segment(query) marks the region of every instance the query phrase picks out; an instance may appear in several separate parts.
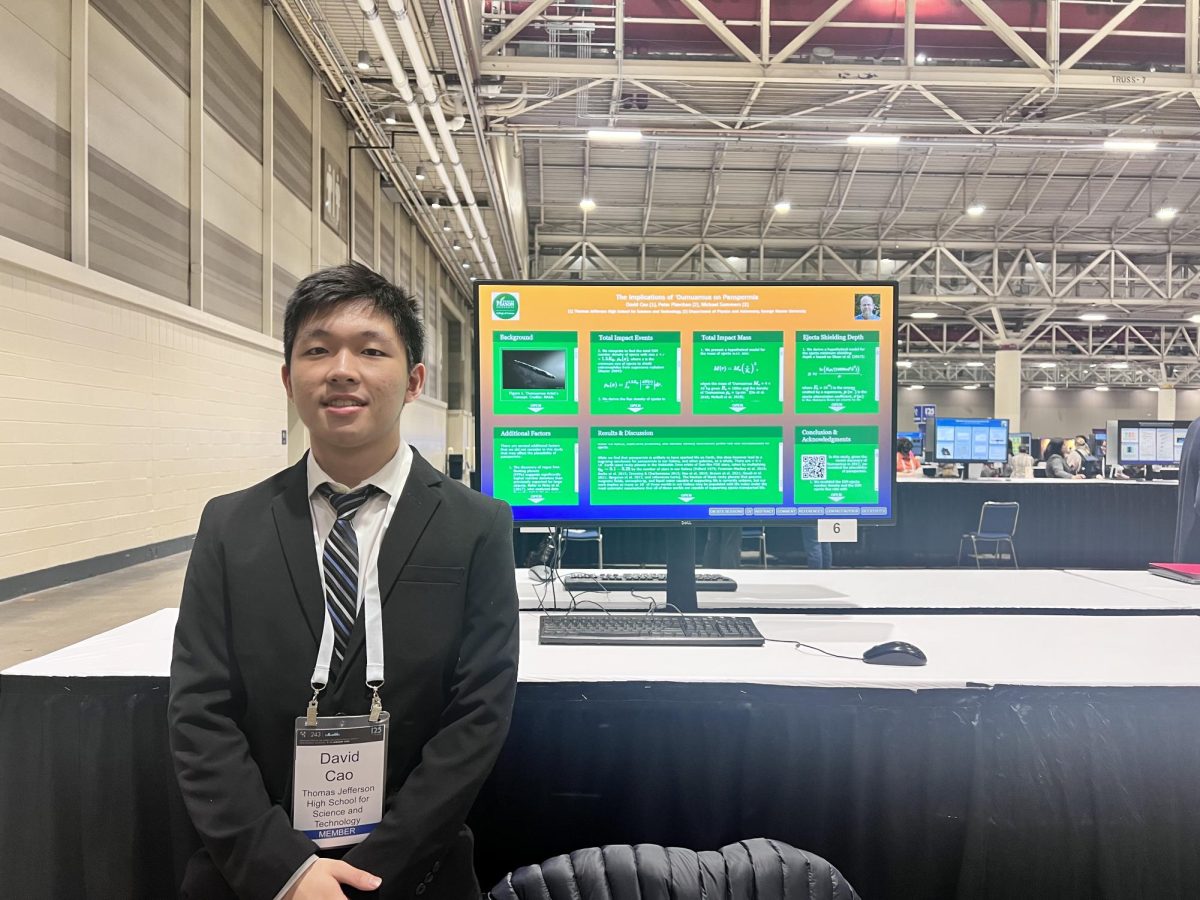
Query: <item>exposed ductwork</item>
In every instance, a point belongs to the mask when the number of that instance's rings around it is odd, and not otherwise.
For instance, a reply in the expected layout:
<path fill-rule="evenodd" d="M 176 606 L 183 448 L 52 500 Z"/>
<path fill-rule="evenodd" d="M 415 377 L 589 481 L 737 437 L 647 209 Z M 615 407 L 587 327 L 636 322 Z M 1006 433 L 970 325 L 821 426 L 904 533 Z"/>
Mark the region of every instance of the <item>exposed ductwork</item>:
<path fill-rule="evenodd" d="M 435 125 L 441 143 L 454 174 L 452 179 L 409 83 L 407 74 L 399 61 L 379 14 L 375 0 L 357 0 L 390 75 L 444 190 L 481 273 L 496 278 L 503 276 L 488 232 L 481 215 L 427 66 L 417 37 L 402 0 L 388 0 L 417 79 L 418 86 Z M 464 209 L 464 202 L 470 213 L 470 221 Z M 454 187 L 456 179 L 462 193 Z"/>

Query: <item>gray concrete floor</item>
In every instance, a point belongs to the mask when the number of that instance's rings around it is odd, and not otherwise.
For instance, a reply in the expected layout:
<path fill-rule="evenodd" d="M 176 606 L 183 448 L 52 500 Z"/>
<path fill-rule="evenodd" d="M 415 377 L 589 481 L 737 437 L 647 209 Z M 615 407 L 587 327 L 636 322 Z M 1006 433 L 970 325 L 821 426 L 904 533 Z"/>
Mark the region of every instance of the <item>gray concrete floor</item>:
<path fill-rule="evenodd" d="M 189 553 L 185 552 L 88 579 L 0 602 L 0 670 L 43 655 L 142 617 L 159 609 L 178 606 Z"/>

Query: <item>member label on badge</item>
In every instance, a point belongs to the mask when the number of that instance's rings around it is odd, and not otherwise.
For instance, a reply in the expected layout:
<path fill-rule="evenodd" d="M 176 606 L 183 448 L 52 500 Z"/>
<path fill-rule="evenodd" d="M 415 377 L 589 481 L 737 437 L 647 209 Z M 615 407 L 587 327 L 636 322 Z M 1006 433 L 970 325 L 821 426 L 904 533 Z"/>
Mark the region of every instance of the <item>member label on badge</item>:
<path fill-rule="evenodd" d="M 382 819 L 387 752 L 388 712 L 383 712 L 378 722 L 369 722 L 369 716 L 318 717 L 316 727 L 308 726 L 305 717 L 296 718 L 293 792 L 293 828 L 302 832 L 321 848 L 345 846 L 360 843 Z"/>

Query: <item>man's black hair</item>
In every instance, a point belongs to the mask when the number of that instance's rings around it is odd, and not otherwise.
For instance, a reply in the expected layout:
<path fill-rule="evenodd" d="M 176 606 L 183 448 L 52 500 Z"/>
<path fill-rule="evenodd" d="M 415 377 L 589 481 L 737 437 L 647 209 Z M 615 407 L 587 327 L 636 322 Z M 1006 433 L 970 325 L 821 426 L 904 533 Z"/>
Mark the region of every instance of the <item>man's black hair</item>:
<path fill-rule="evenodd" d="M 288 301 L 284 317 L 284 340 L 285 362 L 290 365 L 292 350 L 300 327 L 313 317 L 328 312 L 345 302 L 366 301 L 391 319 L 405 348 L 409 371 L 415 365 L 423 361 L 424 329 L 415 299 L 366 266 L 357 261 L 316 271 L 299 282 Z"/>

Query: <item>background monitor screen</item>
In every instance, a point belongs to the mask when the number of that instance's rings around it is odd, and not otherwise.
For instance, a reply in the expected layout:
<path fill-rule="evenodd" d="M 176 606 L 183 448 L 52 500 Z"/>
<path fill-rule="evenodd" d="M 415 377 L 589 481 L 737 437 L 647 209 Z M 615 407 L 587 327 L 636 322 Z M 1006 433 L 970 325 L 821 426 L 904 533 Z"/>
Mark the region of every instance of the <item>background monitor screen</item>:
<path fill-rule="evenodd" d="M 1117 434 L 1117 464 L 1153 465 L 1172 466 L 1179 464 L 1184 440 L 1190 420 L 1118 420 L 1116 424 Z"/>
<path fill-rule="evenodd" d="M 841 516 L 881 522 L 894 518 L 896 283 L 624 283 L 478 282 L 476 288 L 478 465 L 481 491 L 510 502 L 517 523 L 722 522 L 783 523 Z"/>
<path fill-rule="evenodd" d="M 896 434 L 897 442 L 902 438 L 906 438 L 912 442 L 913 446 L 913 454 L 919 456 L 923 456 L 923 448 L 924 436 L 921 431 L 913 431 L 909 432 L 899 432 Z"/>
<path fill-rule="evenodd" d="M 934 421 L 933 458 L 938 462 L 1005 462 L 1007 458 L 1009 434 L 1009 419 L 939 418 Z"/>
<path fill-rule="evenodd" d="M 1013 454 L 1016 455 L 1023 445 L 1032 456 L 1034 447 L 1032 434 L 1026 432 L 1010 433 L 1009 442 Z"/>

